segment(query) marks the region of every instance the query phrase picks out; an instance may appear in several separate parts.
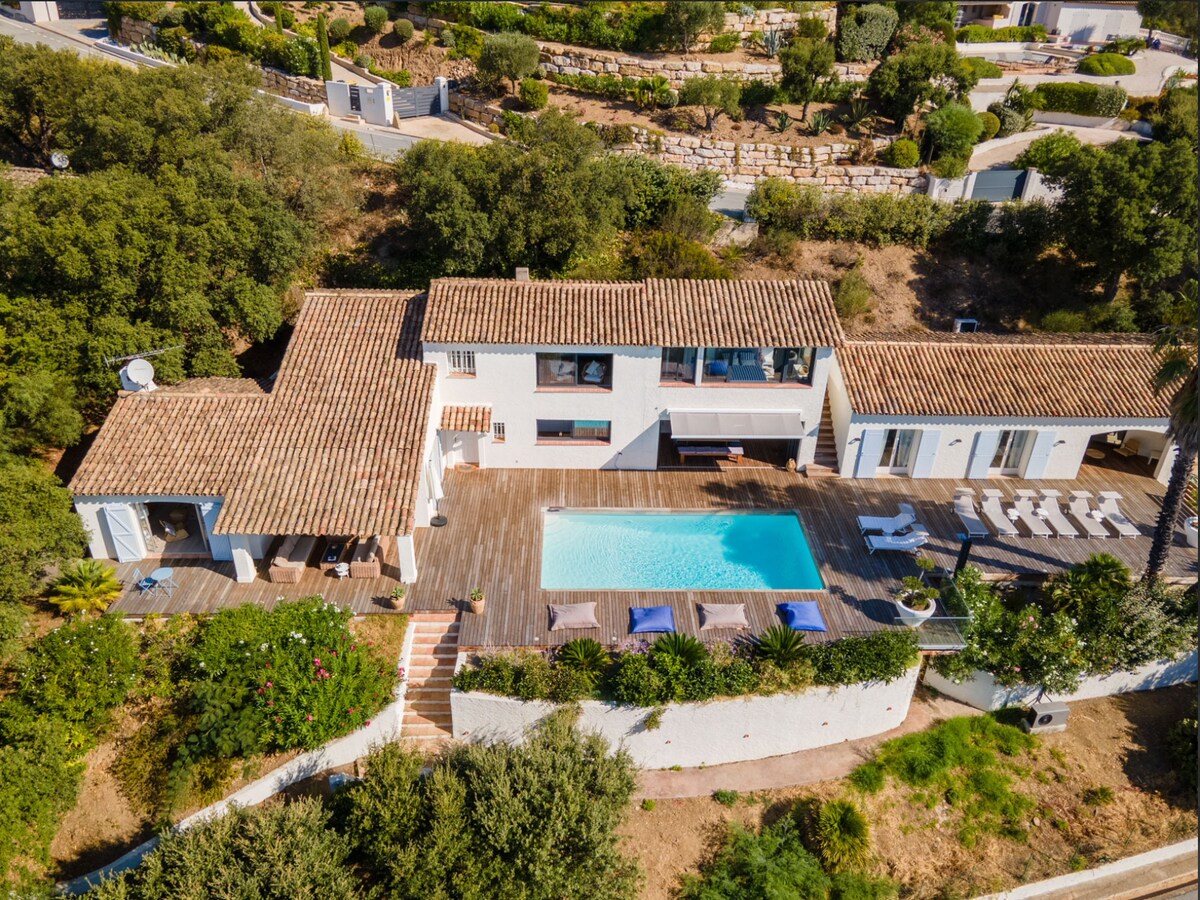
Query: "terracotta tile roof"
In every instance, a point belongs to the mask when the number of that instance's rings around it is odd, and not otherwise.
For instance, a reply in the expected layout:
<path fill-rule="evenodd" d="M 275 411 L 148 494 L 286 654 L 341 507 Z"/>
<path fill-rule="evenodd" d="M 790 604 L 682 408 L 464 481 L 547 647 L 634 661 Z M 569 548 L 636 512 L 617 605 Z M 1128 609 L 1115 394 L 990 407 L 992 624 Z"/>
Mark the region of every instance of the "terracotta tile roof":
<path fill-rule="evenodd" d="M 464 432 L 487 433 L 491 431 L 491 406 L 447 406 L 443 410 L 440 426 L 442 430 Z"/>
<path fill-rule="evenodd" d="M 865 415 L 953 417 L 1100 418 L 1166 418 L 1169 398 L 1155 396 L 1151 382 L 1156 366 L 1151 341 L 1138 335 L 1031 335 L 927 334 L 873 335 L 871 340 L 849 340 L 836 351 L 854 413 Z"/>
<path fill-rule="evenodd" d="M 439 279 L 432 281 L 422 339 L 429 343 L 482 344 L 759 347 L 764 346 L 837 346 L 844 338 L 828 284 L 822 281 L 778 281 L 648 280 L 642 283 L 502 280 L 498 279 Z"/>
<path fill-rule="evenodd" d="M 173 385 L 161 385 L 158 392 L 171 394 L 208 395 L 226 395 L 231 394 L 262 395 L 270 391 L 270 381 L 245 378 L 205 377 L 189 379 Z"/>
<path fill-rule="evenodd" d="M 250 390 L 251 380 L 203 380 L 147 394 L 123 395 L 115 405 L 70 486 L 77 495 L 163 494 L 222 496 L 226 499 L 214 529 L 219 534 L 407 534 L 412 530 L 435 373 L 434 367 L 421 363 L 418 338 L 424 295 L 356 291 L 308 294 L 272 391 Z"/>

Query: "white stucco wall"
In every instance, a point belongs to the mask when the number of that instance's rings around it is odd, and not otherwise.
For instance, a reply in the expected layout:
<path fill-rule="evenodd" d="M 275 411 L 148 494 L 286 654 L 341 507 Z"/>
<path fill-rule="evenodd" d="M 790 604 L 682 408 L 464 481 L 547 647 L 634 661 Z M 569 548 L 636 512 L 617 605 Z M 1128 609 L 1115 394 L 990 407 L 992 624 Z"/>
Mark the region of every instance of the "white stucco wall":
<path fill-rule="evenodd" d="M 17 16 L 29 22 L 38 22 L 55 21 L 59 19 L 56 3 L 51 0 L 20 0 L 16 13 Z"/>
<path fill-rule="evenodd" d="M 326 81 L 325 85 L 329 111 L 332 116 L 339 117 L 358 116 L 368 123 L 383 126 L 390 126 L 395 118 L 391 84 L 386 82 L 379 84 L 356 84 L 360 101 L 360 108 L 356 110 L 351 109 L 350 94 L 351 85 L 344 81 Z"/>
<path fill-rule="evenodd" d="M 850 422 L 853 415 L 844 378 L 835 355 L 831 365 L 827 386 L 827 391 L 840 474 L 846 475 L 847 466 L 853 462 L 848 462 L 844 455 L 847 444 Z"/>
<path fill-rule="evenodd" d="M 795 410 L 802 412 L 807 433 L 801 444 L 799 463 L 812 461 L 832 350 L 819 347 L 814 361 L 812 385 L 680 385 L 660 386 L 661 347 L 601 347 L 510 345 L 424 345 L 424 360 L 437 365 L 441 405 L 491 405 L 493 421 L 505 424 L 505 442 L 485 441 L 486 466 L 501 468 L 584 468 L 655 469 L 661 421 L 672 410 Z M 545 352 L 613 354 L 612 390 L 538 388 L 536 377 L 536 354 Z M 537 419 L 603 420 L 611 422 L 610 444 L 537 443 Z M 448 351 L 466 349 L 475 352 L 475 377 L 449 375 Z M 445 457 L 448 465 L 461 460 L 461 452 L 443 442 L 443 449 L 459 454 Z"/>
<path fill-rule="evenodd" d="M 1047 29 L 1065 35 L 1073 42 L 1103 43 L 1111 36 L 1138 36 L 1141 25 L 1141 17 L 1134 4 L 1118 6 L 1103 3 L 1059 2 L 1041 2 L 1034 17 L 1034 22 L 1046 25 Z"/>
<path fill-rule="evenodd" d="M 1129 419 L 1125 420 L 1043 419 L 986 419 L 895 417 L 872 417 L 853 415 L 844 435 L 838 435 L 838 453 L 843 476 L 853 476 L 863 432 L 872 429 L 937 429 L 940 433 L 937 453 L 929 478 L 966 478 L 977 433 L 989 431 L 1024 430 L 1053 432 L 1054 443 L 1041 478 L 1068 480 L 1076 478 L 1089 440 L 1097 434 L 1136 430 L 1141 446 L 1141 455 L 1147 455 L 1165 444 L 1166 420 Z M 1019 476 L 1025 477 L 1023 466 Z"/>
<path fill-rule="evenodd" d="M 1197 677 L 1197 652 L 1193 651 L 1177 659 L 1147 664 L 1132 672 L 1119 672 L 1104 676 L 1096 676 L 1083 679 L 1078 690 L 1068 695 L 1051 695 L 1053 700 L 1067 703 L 1118 694 L 1142 691 L 1195 681 Z M 922 679 L 926 685 L 948 696 L 979 709 L 989 711 L 1015 705 L 1027 705 L 1036 701 L 1039 691 L 1035 686 L 1004 687 L 997 684 L 991 673 L 977 672 L 971 680 L 956 683 L 940 675 L 930 666 Z"/>
<path fill-rule="evenodd" d="M 907 715 L 920 668 L 914 666 L 905 676 L 890 684 L 872 682 L 834 688 L 816 687 L 802 693 L 665 705 L 660 727 L 650 732 L 642 726 L 650 710 L 589 701 L 582 703 L 581 729 L 598 733 L 614 748 L 623 745 L 640 768 L 694 767 L 783 755 L 878 734 L 899 726 Z M 553 703 L 524 701 L 482 693 L 451 693 L 454 738 L 486 743 L 520 742 L 531 727 L 555 709 Z"/>

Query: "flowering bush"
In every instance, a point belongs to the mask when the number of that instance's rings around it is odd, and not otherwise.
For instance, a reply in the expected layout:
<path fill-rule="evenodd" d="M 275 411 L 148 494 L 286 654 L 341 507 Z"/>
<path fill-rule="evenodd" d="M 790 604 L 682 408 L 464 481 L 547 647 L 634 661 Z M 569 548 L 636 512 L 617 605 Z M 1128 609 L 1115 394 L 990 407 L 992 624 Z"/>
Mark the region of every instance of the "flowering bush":
<path fill-rule="evenodd" d="M 367 646 L 357 644 L 346 626 L 352 613 L 324 602 L 319 596 L 279 605 L 272 611 L 249 605 L 220 612 L 206 623 L 189 661 L 194 684 L 194 708 L 200 715 L 198 732 L 188 738 L 188 755 L 237 756 L 264 750 L 315 747 L 362 726 L 389 701 L 397 679 L 394 663 L 377 659 Z"/>

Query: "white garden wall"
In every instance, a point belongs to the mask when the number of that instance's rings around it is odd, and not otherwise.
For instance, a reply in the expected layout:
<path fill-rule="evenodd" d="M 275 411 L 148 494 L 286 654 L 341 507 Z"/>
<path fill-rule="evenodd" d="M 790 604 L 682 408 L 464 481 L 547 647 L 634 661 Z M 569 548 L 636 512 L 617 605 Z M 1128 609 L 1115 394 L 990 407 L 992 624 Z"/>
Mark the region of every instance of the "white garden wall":
<path fill-rule="evenodd" d="M 1119 672 L 1104 676 L 1096 676 L 1083 679 L 1078 690 L 1068 695 L 1050 695 L 1054 701 L 1071 702 L 1125 693 L 1150 690 L 1197 680 L 1197 652 L 1193 651 L 1177 659 L 1150 663 L 1131 672 Z M 1006 687 L 996 684 L 994 677 L 987 672 L 977 672 L 971 680 L 956 684 L 928 667 L 923 680 L 926 685 L 952 698 L 982 710 L 991 711 L 1010 706 L 1028 705 L 1036 701 L 1040 689 L 1033 686 Z"/>
<path fill-rule="evenodd" d="M 666 705 L 658 728 L 650 732 L 643 727 L 650 710 L 593 701 L 581 702 L 580 729 L 601 734 L 613 748 L 623 746 L 641 768 L 697 767 L 783 755 L 879 734 L 899 726 L 906 718 L 920 668 L 916 667 L 893 683 L 870 682 L 834 688 L 816 687 L 799 694 L 784 694 Z M 483 693 L 454 691 L 451 696 L 454 738 L 485 743 L 519 743 L 531 727 L 556 709 L 553 703 L 520 700 Z"/>

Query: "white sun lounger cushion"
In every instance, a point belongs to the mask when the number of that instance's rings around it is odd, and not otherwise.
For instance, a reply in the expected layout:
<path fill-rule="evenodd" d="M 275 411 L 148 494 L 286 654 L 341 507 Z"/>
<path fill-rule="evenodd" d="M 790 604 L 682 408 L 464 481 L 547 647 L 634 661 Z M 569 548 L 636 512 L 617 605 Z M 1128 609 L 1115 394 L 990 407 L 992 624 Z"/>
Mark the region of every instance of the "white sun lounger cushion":
<path fill-rule="evenodd" d="M 720 628 L 741 629 L 749 627 L 744 604 L 711 604 L 703 603 L 698 605 L 700 624 L 701 630 Z"/>
<path fill-rule="evenodd" d="M 549 605 L 550 624 L 548 630 L 553 631 L 569 629 L 594 628 L 600 628 L 595 614 L 596 602 L 574 604 Z"/>

